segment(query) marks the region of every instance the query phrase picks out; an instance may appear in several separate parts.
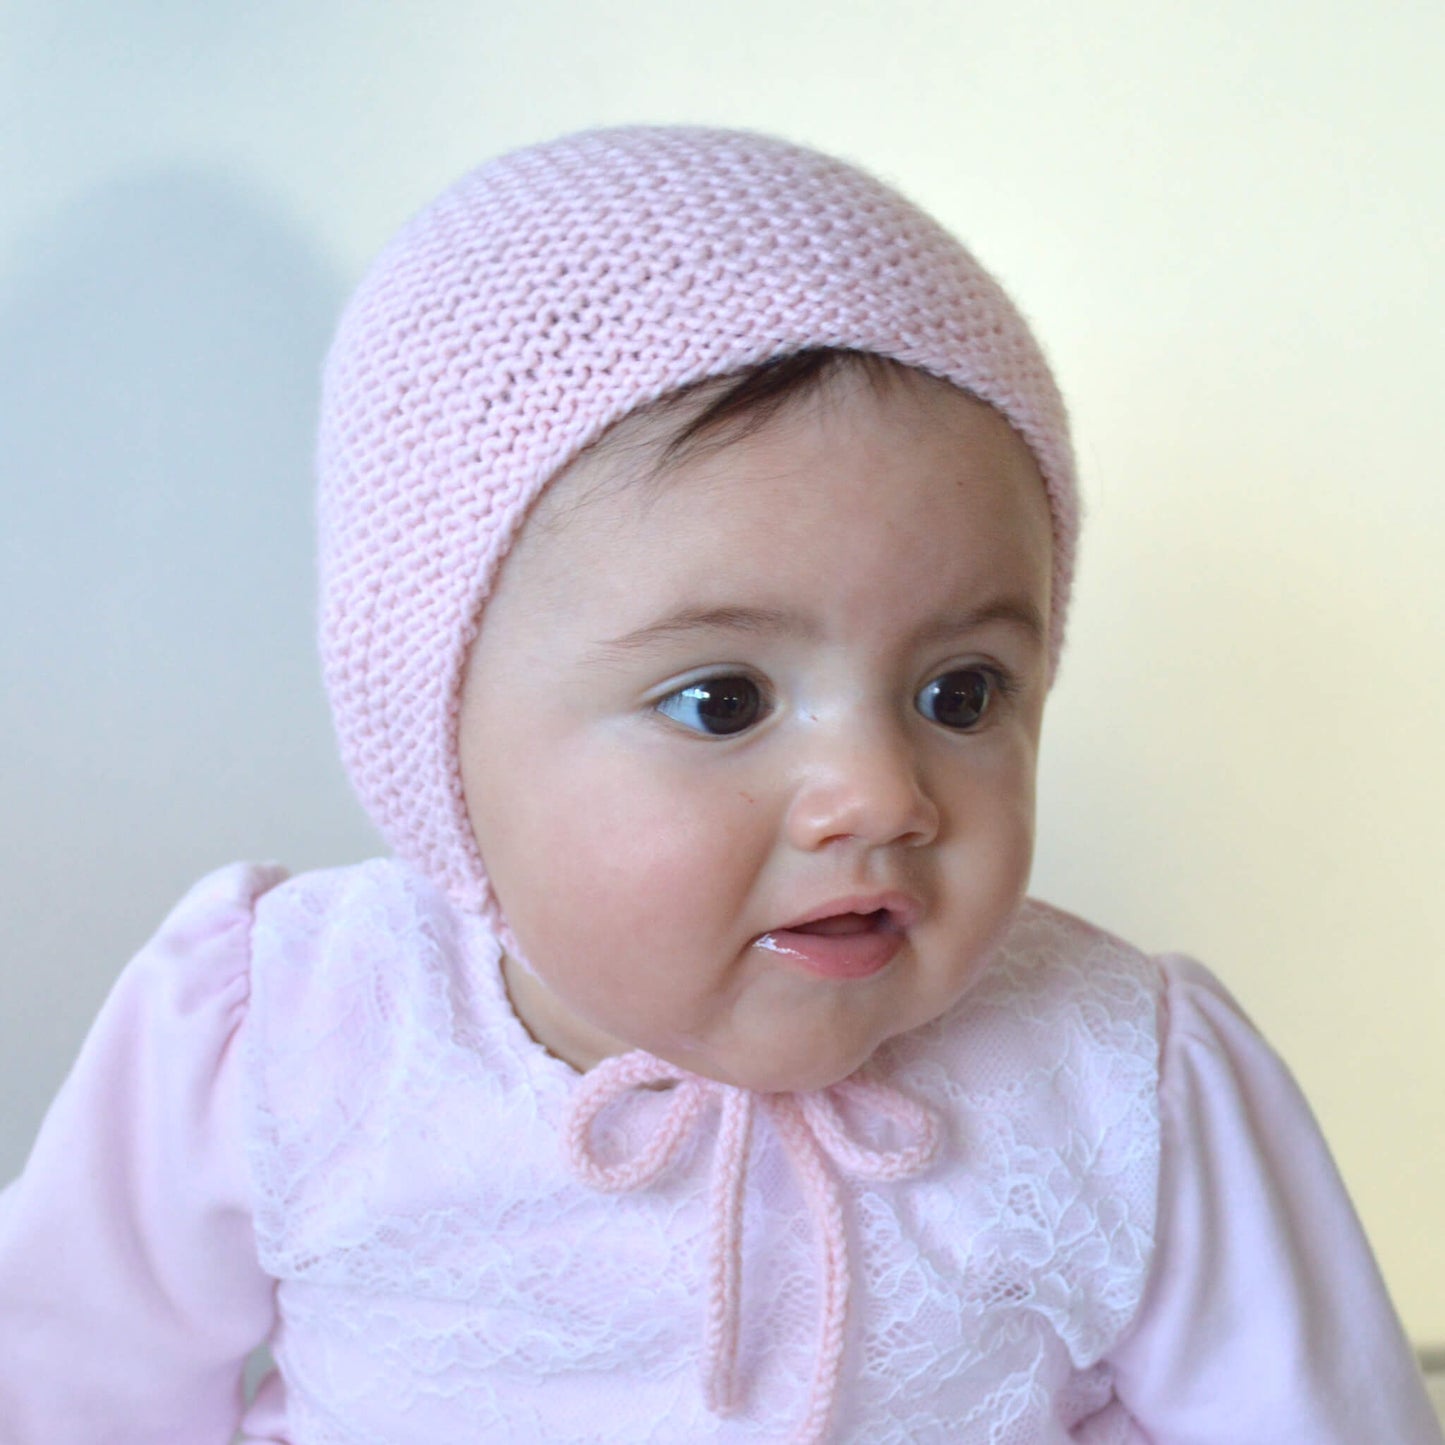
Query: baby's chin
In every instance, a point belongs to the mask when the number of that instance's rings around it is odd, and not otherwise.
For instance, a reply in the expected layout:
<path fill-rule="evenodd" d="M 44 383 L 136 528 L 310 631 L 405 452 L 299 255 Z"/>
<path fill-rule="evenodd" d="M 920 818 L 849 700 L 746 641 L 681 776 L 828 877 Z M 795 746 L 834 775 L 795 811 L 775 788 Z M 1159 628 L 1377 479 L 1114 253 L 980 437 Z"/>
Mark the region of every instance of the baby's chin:
<path fill-rule="evenodd" d="M 652 1050 L 660 1057 L 686 1071 L 728 1085 L 764 1093 L 809 1092 L 827 1088 L 858 1072 L 881 1046 L 881 1040 L 846 1046 L 834 1039 L 811 1047 L 801 1040 L 760 1039 L 722 1049 L 699 1046 Z"/>

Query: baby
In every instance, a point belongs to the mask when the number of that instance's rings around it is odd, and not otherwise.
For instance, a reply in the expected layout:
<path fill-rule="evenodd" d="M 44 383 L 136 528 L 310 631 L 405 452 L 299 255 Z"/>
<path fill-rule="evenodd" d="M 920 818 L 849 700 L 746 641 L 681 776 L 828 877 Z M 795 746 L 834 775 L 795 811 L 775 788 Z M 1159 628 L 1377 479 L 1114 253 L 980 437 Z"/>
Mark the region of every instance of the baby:
<path fill-rule="evenodd" d="M 385 250 L 345 314 L 327 366 L 320 453 L 323 660 L 346 767 L 396 857 L 292 878 L 272 866 L 233 866 L 199 883 L 118 982 L 20 1177 L 0 1199 L 0 1440 L 6 1445 L 222 1445 L 233 1436 L 295 1445 L 748 1441 L 1402 1445 L 1441 1441 L 1409 1351 L 1323 1141 L 1286 1072 L 1206 970 L 1182 958 L 1151 959 L 1084 922 L 1027 899 L 1041 715 L 1062 647 L 1078 523 L 1065 413 L 1038 348 L 1006 296 L 960 245 L 890 189 L 834 159 L 751 133 L 639 128 L 572 136 L 484 166 L 434 202 Z M 265 1341 L 277 1366 L 244 1405 L 243 1364 Z"/>

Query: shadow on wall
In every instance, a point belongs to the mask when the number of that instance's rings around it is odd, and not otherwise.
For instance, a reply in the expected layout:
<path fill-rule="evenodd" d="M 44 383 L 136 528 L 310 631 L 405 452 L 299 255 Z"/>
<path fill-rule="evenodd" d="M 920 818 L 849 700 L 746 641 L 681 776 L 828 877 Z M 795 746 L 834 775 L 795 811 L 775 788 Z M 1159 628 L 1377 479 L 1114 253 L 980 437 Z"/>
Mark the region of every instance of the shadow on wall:
<path fill-rule="evenodd" d="M 27 1140 L 107 985 L 190 880 L 231 856 L 282 856 L 293 862 L 336 861 L 373 847 L 339 772 L 315 665 L 311 461 L 319 368 L 341 295 L 333 269 L 268 200 L 213 174 L 175 169 L 119 180 L 79 200 L 20 246 L 0 272 L 0 402 L 5 526 L 0 529 L 0 660 L 10 701 L 0 717 L 1 866 L 7 881 L 0 988 L 7 1000 L 5 1083 Z M 19 1162 L 19 1141 L 0 1137 L 0 1178 Z"/>

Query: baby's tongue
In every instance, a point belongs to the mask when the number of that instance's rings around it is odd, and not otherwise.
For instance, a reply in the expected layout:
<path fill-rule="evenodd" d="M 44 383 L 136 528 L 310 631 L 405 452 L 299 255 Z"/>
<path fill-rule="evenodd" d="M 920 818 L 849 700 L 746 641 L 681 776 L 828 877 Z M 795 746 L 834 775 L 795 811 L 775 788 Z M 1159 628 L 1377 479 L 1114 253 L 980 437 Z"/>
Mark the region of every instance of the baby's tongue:
<path fill-rule="evenodd" d="M 854 934 L 868 931 L 874 924 L 878 914 L 845 913 L 828 917 L 798 926 L 794 931 L 810 934 L 830 936 Z"/>

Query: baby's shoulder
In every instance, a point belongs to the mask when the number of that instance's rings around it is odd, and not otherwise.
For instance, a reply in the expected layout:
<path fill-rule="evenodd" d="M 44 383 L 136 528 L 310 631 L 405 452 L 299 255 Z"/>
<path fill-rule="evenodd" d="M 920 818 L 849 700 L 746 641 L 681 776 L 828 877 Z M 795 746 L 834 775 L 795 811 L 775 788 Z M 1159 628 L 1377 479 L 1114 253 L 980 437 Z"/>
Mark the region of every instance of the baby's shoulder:
<path fill-rule="evenodd" d="M 1101 926 L 1039 898 L 1029 897 L 1022 902 L 1002 940 L 1001 954 L 1019 956 L 1031 953 L 1052 958 L 1093 959 L 1105 954 L 1125 957 L 1146 971 L 1154 966 L 1150 956 L 1136 946 Z"/>
<path fill-rule="evenodd" d="M 905 1074 L 945 1077 L 974 1096 L 1033 1088 L 1049 1098 L 1122 1089 L 1141 1098 L 1152 1097 L 1157 1083 L 1164 976 L 1158 961 L 1112 933 L 1050 904 L 1026 899 L 971 988 L 947 1014 L 893 1044 L 895 1066 Z"/>
<path fill-rule="evenodd" d="M 458 912 L 442 892 L 402 861 L 377 859 L 350 866 L 298 874 L 259 898 L 252 935 L 251 1008 L 248 1031 L 248 1073 L 257 1116 L 266 1122 L 268 1158 L 283 1143 L 298 1158 L 323 1146 L 336 1101 L 344 1099 L 349 1128 L 386 1138 L 414 1103 L 422 1083 L 490 1074 L 501 984 L 494 966 L 497 944 L 479 918 Z"/>
<path fill-rule="evenodd" d="M 305 1045 L 309 1039 L 352 1030 L 360 1018 L 386 1018 L 393 1039 L 404 1037 L 408 1024 L 421 1028 L 423 1017 L 446 1007 L 473 954 L 491 945 L 490 937 L 477 937 L 481 921 L 462 917 L 438 889 L 402 862 L 382 857 L 353 865 L 295 874 L 257 900 L 252 937 L 253 998 L 258 1032 L 270 1047 Z"/>
<path fill-rule="evenodd" d="M 257 900 L 255 926 L 257 952 L 276 972 L 293 972 L 298 978 L 332 984 L 383 962 L 393 973 L 401 959 L 454 951 L 460 944 L 461 919 L 442 893 L 408 866 L 393 858 L 378 858 L 355 864 L 305 872 L 288 877 Z"/>
<path fill-rule="evenodd" d="M 1108 930 L 1039 899 L 1025 899 L 961 1008 L 962 1013 L 1003 1011 L 1048 1018 L 1056 1011 L 1068 1012 L 1085 1006 L 1126 1015 L 1156 1012 L 1163 988 L 1163 974 L 1158 960 Z"/>
<path fill-rule="evenodd" d="M 444 906 L 444 899 L 415 872 L 396 859 L 383 857 L 350 864 L 286 875 L 265 893 L 258 909 L 273 927 L 286 928 L 298 936 L 317 937 L 356 926 L 365 918 L 375 919 L 397 905 L 409 908 L 431 904 Z"/>

